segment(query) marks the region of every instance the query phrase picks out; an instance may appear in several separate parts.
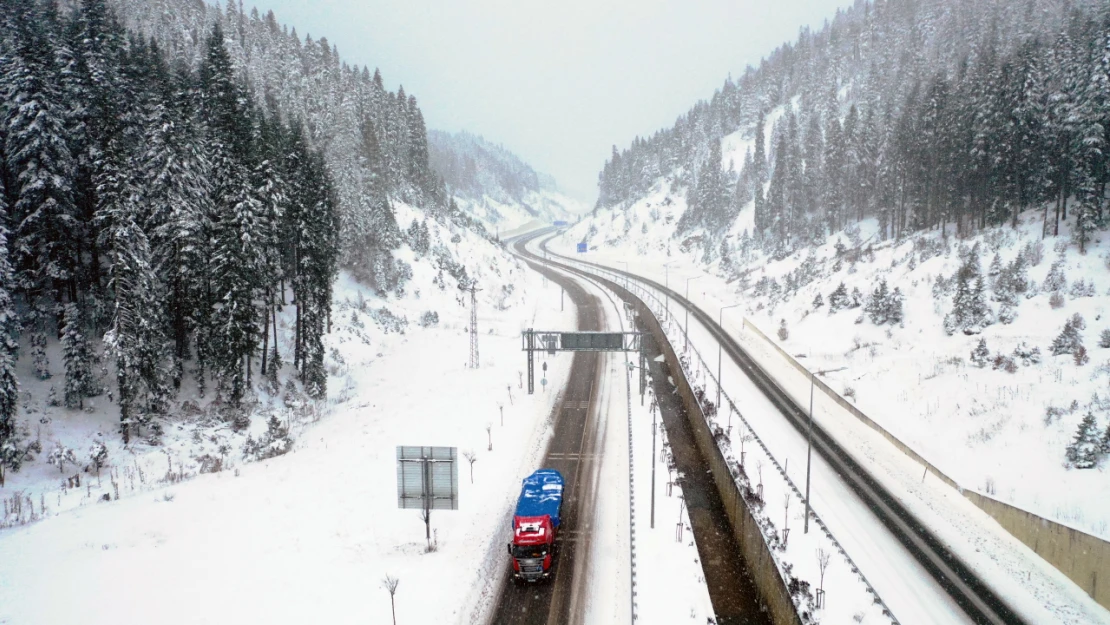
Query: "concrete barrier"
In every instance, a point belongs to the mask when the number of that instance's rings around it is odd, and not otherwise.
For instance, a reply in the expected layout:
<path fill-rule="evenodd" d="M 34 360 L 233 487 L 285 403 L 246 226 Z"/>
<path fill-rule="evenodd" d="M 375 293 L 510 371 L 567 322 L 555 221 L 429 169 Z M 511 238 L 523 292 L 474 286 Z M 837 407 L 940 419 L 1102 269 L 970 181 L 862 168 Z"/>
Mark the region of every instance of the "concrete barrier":
<path fill-rule="evenodd" d="M 1002 527 L 1073 581 L 1103 607 L 1110 608 L 1110 542 L 1035 514 L 961 486 L 819 379 L 814 379 L 814 385 L 828 397 L 858 419 L 879 433 L 901 451 L 922 465 L 997 521 Z M 772 347 L 799 372 L 809 377 L 810 371 L 745 318 L 744 327 Z"/>
<path fill-rule="evenodd" d="M 743 556 L 754 581 L 776 625 L 803 625 L 790 595 L 766 543 L 759 525 L 748 509 L 724 458 L 712 435 L 697 401 L 674 352 L 655 316 L 639 298 L 610 282 L 611 287 L 635 302 L 638 315 L 663 351 L 666 367 L 684 404 L 699 450 L 710 466 L 714 482 L 727 512 L 733 533 L 740 545 Z"/>

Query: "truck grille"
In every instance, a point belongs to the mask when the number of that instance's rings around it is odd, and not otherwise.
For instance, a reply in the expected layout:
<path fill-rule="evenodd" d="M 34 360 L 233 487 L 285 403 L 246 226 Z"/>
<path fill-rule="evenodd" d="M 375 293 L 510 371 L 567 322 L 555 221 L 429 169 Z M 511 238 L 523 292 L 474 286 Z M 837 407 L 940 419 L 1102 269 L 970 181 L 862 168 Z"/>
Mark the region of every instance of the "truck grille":
<path fill-rule="evenodd" d="M 519 561 L 521 573 L 542 573 L 543 568 L 541 559 L 521 559 Z"/>

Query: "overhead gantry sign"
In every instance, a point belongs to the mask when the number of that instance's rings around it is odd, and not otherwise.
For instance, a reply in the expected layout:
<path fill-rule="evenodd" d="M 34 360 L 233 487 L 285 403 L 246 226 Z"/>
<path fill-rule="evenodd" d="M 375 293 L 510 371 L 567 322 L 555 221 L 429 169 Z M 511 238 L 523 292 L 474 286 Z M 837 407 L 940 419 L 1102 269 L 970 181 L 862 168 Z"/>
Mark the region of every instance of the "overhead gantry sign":
<path fill-rule="evenodd" d="M 534 394 L 534 352 L 543 351 L 553 354 L 560 352 L 639 352 L 640 386 L 640 394 L 644 393 L 646 387 L 645 366 L 645 357 L 641 332 L 580 332 L 540 331 L 529 329 L 522 332 L 522 349 L 527 352 L 528 394 Z"/>

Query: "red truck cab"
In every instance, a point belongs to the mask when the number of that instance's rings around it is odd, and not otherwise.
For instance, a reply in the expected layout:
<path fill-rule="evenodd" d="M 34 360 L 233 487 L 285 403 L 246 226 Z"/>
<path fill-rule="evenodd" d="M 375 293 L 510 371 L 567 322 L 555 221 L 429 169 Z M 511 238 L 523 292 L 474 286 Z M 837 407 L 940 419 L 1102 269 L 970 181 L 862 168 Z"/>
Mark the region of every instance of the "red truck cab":
<path fill-rule="evenodd" d="M 552 469 L 540 469 L 523 480 L 521 493 L 512 521 L 513 541 L 506 546 L 512 559 L 514 579 L 532 582 L 550 577 L 553 569 L 553 559 L 557 533 L 560 523 L 560 514 L 564 483 L 561 473 Z"/>

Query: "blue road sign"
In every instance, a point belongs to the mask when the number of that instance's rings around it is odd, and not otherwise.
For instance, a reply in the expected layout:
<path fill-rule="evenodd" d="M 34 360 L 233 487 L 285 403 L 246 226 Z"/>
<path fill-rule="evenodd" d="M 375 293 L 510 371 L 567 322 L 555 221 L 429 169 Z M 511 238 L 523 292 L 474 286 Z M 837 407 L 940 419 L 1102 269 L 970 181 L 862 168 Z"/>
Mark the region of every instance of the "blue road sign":
<path fill-rule="evenodd" d="M 577 252 L 580 253 L 586 253 L 587 251 L 587 244 L 583 242 L 577 244 Z"/>

